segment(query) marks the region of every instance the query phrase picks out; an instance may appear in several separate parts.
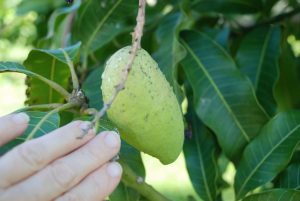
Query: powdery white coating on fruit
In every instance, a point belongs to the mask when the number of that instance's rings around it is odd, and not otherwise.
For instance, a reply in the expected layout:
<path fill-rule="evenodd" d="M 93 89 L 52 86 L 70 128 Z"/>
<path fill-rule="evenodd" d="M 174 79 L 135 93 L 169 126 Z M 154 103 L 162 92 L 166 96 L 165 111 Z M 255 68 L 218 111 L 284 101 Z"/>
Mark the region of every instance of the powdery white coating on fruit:
<path fill-rule="evenodd" d="M 124 140 L 133 146 L 142 151 L 159 159 L 164 164 L 169 164 L 176 160 L 182 149 L 184 137 L 184 128 L 181 110 L 173 91 L 166 79 L 158 67 L 157 64 L 145 50 L 141 49 L 138 52 L 127 80 L 124 90 L 119 93 L 108 112 L 109 117 L 118 127 Z M 120 81 L 122 70 L 128 62 L 130 47 L 124 47 L 118 51 L 107 61 L 104 73 L 102 75 L 102 90 L 104 102 L 108 102 L 111 97 L 115 87 Z"/>

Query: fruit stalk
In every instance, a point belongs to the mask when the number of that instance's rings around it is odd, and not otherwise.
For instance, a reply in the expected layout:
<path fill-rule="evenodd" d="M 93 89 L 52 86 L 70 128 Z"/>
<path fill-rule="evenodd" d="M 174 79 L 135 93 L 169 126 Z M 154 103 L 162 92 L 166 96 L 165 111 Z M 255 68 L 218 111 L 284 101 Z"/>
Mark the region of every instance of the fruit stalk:
<path fill-rule="evenodd" d="M 151 186 L 143 181 L 143 179 L 142 178 L 140 182 L 140 177 L 138 177 L 130 167 L 122 160 L 119 161 L 122 166 L 123 169 L 122 182 L 126 185 L 134 189 L 150 201 L 170 201 L 169 199 L 165 197 L 157 191 Z"/>
<path fill-rule="evenodd" d="M 137 23 L 133 33 L 132 34 L 132 43 L 129 60 L 126 66 L 123 70 L 123 74 L 121 79 L 118 85 L 115 86 L 115 90 L 110 100 L 106 103 L 104 103 L 104 105 L 101 110 L 97 113 L 94 120 L 93 119 L 93 124 L 95 124 L 95 128 L 98 128 L 98 121 L 106 112 L 108 110 L 119 93 L 119 92 L 123 90 L 130 71 L 132 67 L 134 60 L 137 54 L 137 52 L 141 47 L 141 41 L 143 33 L 143 30 L 145 22 L 145 14 L 146 0 L 139 0 L 139 5 L 138 14 L 136 19 Z"/>

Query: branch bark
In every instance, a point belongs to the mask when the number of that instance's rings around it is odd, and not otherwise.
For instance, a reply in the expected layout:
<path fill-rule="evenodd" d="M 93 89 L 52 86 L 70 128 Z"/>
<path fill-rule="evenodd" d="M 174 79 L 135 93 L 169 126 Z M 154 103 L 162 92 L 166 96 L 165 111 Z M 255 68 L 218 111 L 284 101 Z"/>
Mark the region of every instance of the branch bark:
<path fill-rule="evenodd" d="M 132 43 L 129 60 L 126 66 L 123 71 L 124 73 L 119 83 L 115 88 L 115 90 L 110 100 L 106 103 L 104 103 L 104 105 L 100 111 L 96 114 L 95 118 L 92 123 L 94 124 L 97 129 L 98 127 L 98 121 L 107 111 L 111 106 L 113 102 L 116 98 L 119 93 L 125 88 L 126 81 L 133 64 L 135 58 L 137 54 L 137 52 L 141 47 L 141 41 L 143 34 L 143 30 L 145 22 L 145 14 L 146 0 L 139 0 L 139 5 L 138 14 L 136 19 L 137 23 L 135 27 L 134 31 L 132 34 Z"/>

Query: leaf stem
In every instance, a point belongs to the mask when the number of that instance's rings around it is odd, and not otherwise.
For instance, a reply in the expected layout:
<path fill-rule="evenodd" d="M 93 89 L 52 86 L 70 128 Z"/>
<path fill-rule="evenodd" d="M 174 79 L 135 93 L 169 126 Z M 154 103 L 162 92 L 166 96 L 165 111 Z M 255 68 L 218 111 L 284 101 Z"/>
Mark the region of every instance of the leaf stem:
<path fill-rule="evenodd" d="M 26 140 L 27 141 L 32 139 L 38 130 L 45 121 L 53 114 L 57 112 L 78 106 L 79 104 L 74 102 L 71 102 L 64 104 L 47 113 L 39 122 L 30 133 L 27 137 Z"/>
<path fill-rule="evenodd" d="M 150 201 L 170 201 L 169 199 L 165 197 L 157 191 L 151 186 L 143 181 L 143 179 L 139 179 L 141 178 L 134 173 L 134 171 L 123 161 L 121 160 L 119 161 L 122 166 L 123 170 L 122 181 L 124 184 L 136 190 L 142 195 Z"/>
<path fill-rule="evenodd" d="M 55 90 L 64 97 L 65 100 L 68 100 L 70 96 L 70 93 L 67 91 L 62 87 L 53 81 L 46 78 L 38 74 L 34 73 L 34 75 L 32 72 L 31 76 L 36 78 L 39 79 L 47 84 Z"/>
<path fill-rule="evenodd" d="M 137 52 L 141 47 L 141 41 L 143 34 L 143 30 L 145 22 L 145 14 L 146 0 L 139 0 L 138 13 L 136 20 L 137 22 L 133 33 L 132 34 L 132 44 L 130 52 L 130 57 L 127 64 L 124 69 L 123 72 L 124 72 L 122 77 L 118 85 L 116 85 L 115 90 L 111 98 L 108 102 L 104 104 L 101 110 L 97 113 L 93 122 L 96 126 L 97 129 L 98 127 L 98 121 L 106 112 L 111 106 L 113 102 L 116 98 L 120 91 L 124 90 L 126 81 L 133 64 L 135 58 L 137 54 Z"/>
<path fill-rule="evenodd" d="M 78 90 L 79 88 L 79 83 L 77 75 L 75 71 L 75 69 L 73 63 L 70 58 L 67 52 L 63 49 L 60 50 L 62 51 L 64 55 L 70 70 L 72 79 L 73 89 L 74 90 Z"/>
<path fill-rule="evenodd" d="M 51 104 L 45 104 L 33 105 L 29 106 L 19 109 L 12 113 L 17 113 L 29 110 L 42 109 L 54 109 L 63 105 L 62 103 L 53 103 Z"/>

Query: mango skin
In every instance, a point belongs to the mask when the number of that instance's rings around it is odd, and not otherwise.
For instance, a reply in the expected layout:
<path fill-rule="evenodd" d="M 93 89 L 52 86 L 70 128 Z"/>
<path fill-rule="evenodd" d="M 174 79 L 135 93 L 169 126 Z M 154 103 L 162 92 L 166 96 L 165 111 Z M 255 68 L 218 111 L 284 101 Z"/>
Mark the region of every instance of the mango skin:
<path fill-rule="evenodd" d="M 172 89 L 157 64 L 145 50 L 140 49 L 137 54 L 125 85 L 125 89 L 120 92 L 110 108 L 107 112 L 109 119 L 117 125 L 122 137 L 125 141 L 139 150 L 157 158 L 164 164 L 169 164 L 175 161 L 178 157 L 183 147 L 184 135 L 184 125 L 181 111 L 175 95 Z M 122 71 L 128 63 L 130 47 L 124 47 L 111 56 L 107 63 L 104 71 L 102 75 L 102 84 L 101 88 L 104 102 L 109 102 L 116 85 L 120 82 Z"/>

